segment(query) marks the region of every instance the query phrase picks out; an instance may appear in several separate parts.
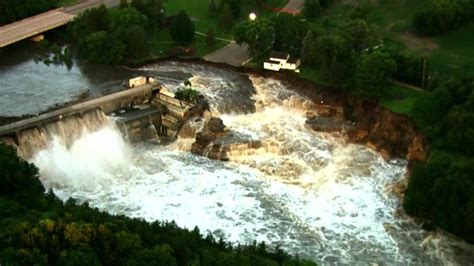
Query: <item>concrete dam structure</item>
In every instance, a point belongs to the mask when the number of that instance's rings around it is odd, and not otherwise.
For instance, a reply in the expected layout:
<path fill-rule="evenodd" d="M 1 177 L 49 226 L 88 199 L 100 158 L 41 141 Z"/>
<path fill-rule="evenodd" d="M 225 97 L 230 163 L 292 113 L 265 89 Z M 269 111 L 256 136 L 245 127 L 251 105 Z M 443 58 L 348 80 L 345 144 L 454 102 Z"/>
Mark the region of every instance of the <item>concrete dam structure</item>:
<path fill-rule="evenodd" d="M 130 81 L 127 85 L 128 89 L 79 103 L 0 127 L 0 139 L 8 144 L 16 147 L 23 158 L 30 158 L 38 150 L 46 148 L 51 139 L 59 137 L 70 143 L 64 143 L 68 146 L 86 131 L 93 132 L 98 130 L 107 123 L 115 123 L 127 140 L 131 142 L 153 140 L 161 138 L 168 139 L 174 139 L 185 121 L 193 114 L 201 111 L 196 104 L 174 98 L 174 94 L 169 92 L 158 82 L 152 78 L 139 77 Z"/>

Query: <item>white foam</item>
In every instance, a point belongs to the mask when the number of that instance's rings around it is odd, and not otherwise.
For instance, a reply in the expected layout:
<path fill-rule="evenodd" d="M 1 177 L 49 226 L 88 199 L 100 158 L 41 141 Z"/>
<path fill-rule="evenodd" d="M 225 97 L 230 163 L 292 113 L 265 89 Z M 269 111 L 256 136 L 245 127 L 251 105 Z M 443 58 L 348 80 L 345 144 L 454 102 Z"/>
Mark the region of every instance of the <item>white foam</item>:
<path fill-rule="evenodd" d="M 405 171 L 403 167 L 386 163 L 379 155 L 362 146 L 347 144 L 337 136 L 313 132 L 304 126 L 304 112 L 291 106 L 278 106 L 278 98 L 290 94 L 280 82 L 252 78 L 257 90 L 256 101 L 264 104 L 258 113 L 243 115 L 223 115 L 224 122 L 232 130 L 255 138 L 274 141 L 279 149 L 277 153 L 265 151 L 252 155 L 232 156 L 230 162 L 224 163 L 193 155 L 181 147 L 189 147 L 189 139 L 178 139 L 178 143 L 167 146 L 154 146 L 143 144 L 128 147 L 114 127 L 108 127 L 98 132 L 84 135 L 69 150 L 62 146 L 59 141 L 53 141 L 49 148 L 37 154 L 33 161 L 40 167 L 42 180 L 47 187 L 52 187 L 63 199 L 70 197 L 89 202 L 93 206 L 114 213 L 143 218 L 149 221 L 162 220 L 175 220 L 178 225 L 191 229 L 197 226 L 203 231 L 208 231 L 231 242 L 249 243 L 254 240 L 263 241 L 280 246 L 294 254 L 320 261 L 346 263 L 352 262 L 400 264 L 427 262 L 439 262 L 436 257 L 423 257 L 425 253 L 412 238 L 424 235 L 418 232 L 415 225 L 393 215 L 399 204 L 398 199 L 389 192 L 390 185 L 403 177 Z M 395 233 L 385 229 L 387 224 L 396 229 L 399 222 L 409 224 Z M 406 234 L 400 230 L 409 230 L 410 238 L 396 238 Z"/>

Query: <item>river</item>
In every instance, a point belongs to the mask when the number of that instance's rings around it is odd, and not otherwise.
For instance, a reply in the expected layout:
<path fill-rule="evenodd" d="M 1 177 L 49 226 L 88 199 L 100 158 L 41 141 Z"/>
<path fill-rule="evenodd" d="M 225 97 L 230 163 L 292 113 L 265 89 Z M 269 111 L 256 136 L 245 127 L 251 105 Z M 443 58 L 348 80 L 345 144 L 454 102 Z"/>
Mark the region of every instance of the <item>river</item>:
<path fill-rule="evenodd" d="M 71 197 L 111 213 L 143 218 L 148 221 L 173 220 L 180 226 L 191 229 L 195 226 L 233 243 L 249 244 L 254 240 L 266 242 L 272 246 L 279 246 L 289 252 L 324 264 L 437 265 L 465 265 L 471 263 L 474 248 L 446 234 L 425 232 L 400 210 L 400 201 L 392 192 L 392 185 L 404 177 L 406 166 L 390 164 L 377 154 L 364 146 L 347 143 L 341 135 L 315 132 L 305 127 L 305 98 L 295 93 L 290 84 L 203 65 L 170 61 L 145 66 L 134 70 L 76 63 L 70 70 L 63 66 L 36 64 L 28 51 L 29 44 L 0 53 L 0 116 L 34 114 L 73 99 L 84 93 L 94 96 L 120 89 L 121 80 L 144 73 L 155 75 L 171 90 L 188 78 L 209 99 L 214 114 L 220 116 L 231 131 L 264 142 L 263 148 L 251 153 L 245 151 L 232 153 L 229 162 L 215 161 L 191 154 L 189 150 L 192 138 L 181 138 L 169 145 L 159 145 L 148 143 L 131 144 L 126 142 L 110 118 L 97 132 L 86 132 L 68 148 L 59 136 L 53 137 L 48 148 L 37 152 L 31 160 L 39 167 L 42 183 L 64 200 Z"/>

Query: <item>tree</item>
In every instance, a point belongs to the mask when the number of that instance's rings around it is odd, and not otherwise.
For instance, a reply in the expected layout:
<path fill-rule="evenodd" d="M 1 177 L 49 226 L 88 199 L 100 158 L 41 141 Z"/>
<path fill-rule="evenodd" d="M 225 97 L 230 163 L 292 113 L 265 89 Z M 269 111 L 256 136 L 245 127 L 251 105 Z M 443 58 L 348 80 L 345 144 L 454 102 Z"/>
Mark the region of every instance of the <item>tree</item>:
<path fill-rule="evenodd" d="M 328 7 L 331 1 L 332 0 L 319 0 L 319 3 L 321 7 Z"/>
<path fill-rule="evenodd" d="M 210 28 L 207 33 L 206 36 L 206 44 L 208 48 L 213 48 L 215 44 L 216 38 L 214 32 L 212 28 Z"/>
<path fill-rule="evenodd" d="M 135 8 L 137 10 L 141 13 L 142 13 L 142 14 L 146 12 L 146 9 L 144 4 L 142 0 L 132 0 L 131 3 L 131 7 Z"/>
<path fill-rule="evenodd" d="M 260 11 L 264 9 L 266 2 L 266 0 L 254 0 L 255 7 Z"/>
<path fill-rule="evenodd" d="M 39 202 L 38 198 L 42 197 L 44 192 L 43 186 L 37 181 L 38 177 L 38 170 L 34 165 L 30 164 L 16 156 L 16 151 L 11 147 L 7 146 L 0 141 L 0 195 L 7 198 L 15 200 L 28 206 L 34 205 Z"/>
<path fill-rule="evenodd" d="M 232 13 L 229 6 L 228 5 L 224 5 L 223 8 L 219 8 L 220 12 L 219 19 L 219 25 L 226 31 L 227 31 L 232 28 L 233 22 L 234 24 L 234 19 L 232 15 Z"/>
<path fill-rule="evenodd" d="M 315 45 L 316 41 L 316 37 L 314 35 L 313 31 L 308 31 L 308 32 L 305 38 L 304 38 L 302 47 L 301 52 L 301 59 L 303 63 L 312 64 L 314 63 L 316 57 L 316 53 L 317 53 Z"/>
<path fill-rule="evenodd" d="M 229 8 L 230 11 L 233 18 L 233 19 L 237 19 L 240 17 L 242 2 L 241 0 L 222 0 L 219 5 L 219 8 L 218 8 L 220 12 L 223 12 L 224 9 Z"/>
<path fill-rule="evenodd" d="M 144 7 L 145 5 L 145 10 L 141 13 L 145 15 L 148 19 L 150 26 L 155 27 L 155 28 L 161 24 L 164 14 L 164 9 L 163 0 L 149 0 L 145 2 Z"/>
<path fill-rule="evenodd" d="M 412 19 L 412 24 L 418 35 L 431 36 L 441 34 L 460 27 L 474 20 L 474 1 L 466 0 L 468 1 L 460 0 L 438 0 L 436 1 L 432 1 L 430 6 L 427 8 L 419 11 L 415 13 Z"/>
<path fill-rule="evenodd" d="M 212 0 L 209 2 L 208 9 L 208 13 L 209 17 L 214 18 L 217 16 L 218 12 L 218 8 L 214 0 Z"/>
<path fill-rule="evenodd" d="M 329 69 L 332 63 L 340 58 L 339 54 L 343 51 L 343 40 L 337 35 L 327 35 L 325 34 L 315 38 L 314 51 L 315 51 L 314 56 L 314 64 L 318 67 L 324 71 L 325 69 Z"/>
<path fill-rule="evenodd" d="M 78 42 L 86 36 L 94 32 L 101 31 L 110 31 L 110 17 L 108 9 L 102 4 L 99 8 L 89 9 L 80 14 L 79 16 L 74 19 L 73 23 L 69 24 L 68 29 L 71 37 L 74 42 Z"/>
<path fill-rule="evenodd" d="M 111 35 L 104 31 L 100 31 L 90 34 L 80 41 L 78 49 L 79 51 L 79 56 L 87 61 L 94 62 L 104 63 L 109 64 L 117 64 L 123 61 L 125 57 L 126 48 L 124 44 L 115 36 Z"/>
<path fill-rule="evenodd" d="M 109 15 L 110 27 L 112 32 L 121 29 L 126 29 L 135 26 L 145 28 L 148 23 L 147 17 L 142 14 L 136 9 L 132 7 L 133 8 L 119 9 L 113 10 L 108 13 Z"/>
<path fill-rule="evenodd" d="M 174 41 L 180 45 L 187 45 L 191 44 L 194 38 L 195 28 L 194 24 L 189 17 L 185 11 L 181 10 L 178 15 L 174 17 L 171 23 L 170 29 L 170 33 L 171 37 Z"/>
<path fill-rule="evenodd" d="M 123 9 L 124 8 L 128 8 L 129 6 L 128 1 L 126 0 L 120 0 L 119 8 Z"/>
<path fill-rule="evenodd" d="M 0 3 L 0 25 L 7 24 L 43 12 L 59 7 L 59 1 L 55 0 L 24 0 L 20 1 L 10 0 L 2 0 Z"/>
<path fill-rule="evenodd" d="M 263 18 L 256 21 L 244 21 L 237 25 L 234 29 L 234 38 L 236 42 L 240 45 L 244 43 L 249 46 L 249 52 L 254 56 L 258 56 L 272 49 L 275 41 L 275 31 L 274 24 L 272 20 L 265 18 Z"/>
<path fill-rule="evenodd" d="M 126 48 L 126 52 L 125 52 L 128 57 L 139 57 L 145 54 L 147 50 L 145 33 L 144 28 L 136 25 L 134 25 L 129 28 L 119 31 L 122 41 Z"/>
<path fill-rule="evenodd" d="M 100 261 L 98 259 L 94 253 L 90 250 L 81 250 L 72 249 L 68 250 L 65 250 L 61 253 L 60 258 L 58 262 L 58 264 L 68 266 L 72 266 L 91 265 L 89 266 L 101 265 Z"/>
<path fill-rule="evenodd" d="M 378 38 L 372 26 L 368 24 L 365 20 L 361 19 L 352 20 L 345 24 L 340 33 L 341 37 L 345 40 L 345 46 L 357 52 L 359 52 L 365 49 L 370 48 L 377 44 Z"/>
<path fill-rule="evenodd" d="M 303 13 L 307 18 L 311 18 L 319 16 L 321 12 L 321 8 L 320 5 L 319 0 L 305 0 L 304 3 L 303 9 Z"/>
<path fill-rule="evenodd" d="M 275 36 L 274 49 L 281 51 L 287 52 L 295 56 L 299 56 L 301 49 L 303 40 L 308 32 L 308 24 L 302 21 L 299 17 L 286 13 L 279 13 L 279 14 L 271 18 L 275 29 Z"/>
<path fill-rule="evenodd" d="M 396 62 L 391 58 L 389 54 L 377 51 L 372 53 L 362 55 L 360 58 L 356 68 L 356 72 L 354 77 L 355 81 L 355 93 L 360 96 L 368 98 L 373 97 L 379 97 L 382 95 L 384 87 L 386 86 L 388 79 L 396 70 Z"/>

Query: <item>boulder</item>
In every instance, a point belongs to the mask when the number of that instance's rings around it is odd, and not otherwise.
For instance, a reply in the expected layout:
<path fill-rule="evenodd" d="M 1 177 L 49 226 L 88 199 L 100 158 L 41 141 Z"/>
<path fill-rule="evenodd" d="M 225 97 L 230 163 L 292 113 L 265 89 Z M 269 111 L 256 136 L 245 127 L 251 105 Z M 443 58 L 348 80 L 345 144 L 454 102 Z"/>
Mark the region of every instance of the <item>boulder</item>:
<path fill-rule="evenodd" d="M 212 117 L 207 123 L 206 128 L 212 133 L 220 133 L 224 132 L 225 128 L 225 126 L 222 120 L 219 118 Z"/>

